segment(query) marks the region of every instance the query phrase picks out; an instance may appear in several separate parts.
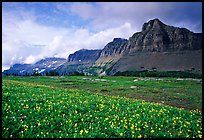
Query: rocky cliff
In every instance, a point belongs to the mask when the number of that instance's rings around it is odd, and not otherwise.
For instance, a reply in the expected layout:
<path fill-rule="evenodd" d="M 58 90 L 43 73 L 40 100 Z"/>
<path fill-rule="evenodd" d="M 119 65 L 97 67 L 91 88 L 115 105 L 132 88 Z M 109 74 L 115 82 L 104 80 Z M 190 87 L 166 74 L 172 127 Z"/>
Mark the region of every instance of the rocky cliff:
<path fill-rule="evenodd" d="M 101 50 L 92 50 L 82 49 L 78 51 L 77 50 L 74 54 L 70 54 L 68 57 L 68 62 L 79 62 L 96 61 L 99 57 L 101 53 Z"/>
<path fill-rule="evenodd" d="M 157 68 L 157 70 L 170 71 L 188 70 L 192 68 L 198 71 L 202 71 L 202 33 L 194 33 L 184 28 L 180 28 L 166 25 L 158 19 L 154 19 L 144 24 L 141 32 L 138 32 L 128 39 L 127 45 L 124 46 L 123 51 L 123 55 L 111 68 L 109 74 L 111 75 L 118 71 L 126 71 L 130 70 L 134 71 L 148 69 L 146 70 L 150 70 L 153 68 Z"/>
<path fill-rule="evenodd" d="M 189 29 L 175 27 L 166 25 L 163 23 L 158 19 L 153 19 L 155 20 L 151 20 L 148 22 L 143 24 L 142 31 L 140 32 L 135 33 L 132 37 L 130 37 L 127 45 L 124 50 L 130 52 L 128 53 L 135 52 L 139 52 L 141 51 L 146 52 L 151 51 L 149 52 L 154 52 L 177 51 L 190 50 L 196 50 L 201 49 L 201 35 L 199 34 L 194 33 L 188 30 Z"/>

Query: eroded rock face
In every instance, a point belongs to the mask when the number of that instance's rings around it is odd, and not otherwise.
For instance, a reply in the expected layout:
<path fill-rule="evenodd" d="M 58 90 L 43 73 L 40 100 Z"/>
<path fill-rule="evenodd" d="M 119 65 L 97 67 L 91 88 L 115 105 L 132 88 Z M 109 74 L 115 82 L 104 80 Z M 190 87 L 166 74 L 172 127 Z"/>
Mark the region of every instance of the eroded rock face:
<path fill-rule="evenodd" d="M 129 40 L 127 44 L 127 46 L 125 46 L 125 50 L 129 51 L 129 53 L 134 52 L 141 51 L 146 52 L 150 51 L 151 52 L 157 51 L 155 52 L 170 51 L 175 51 L 192 50 L 196 50 L 201 49 L 201 43 L 202 41 L 201 34 L 192 32 L 187 29 L 183 28 L 179 28 L 171 26 L 166 25 L 163 23 L 158 19 L 153 19 L 155 20 L 151 20 L 143 25 L 142 30 L 141 32 L 136 32 L 138 33 L 133 34 L 133 36 L 129 38 Z"/>
<path fill-rule="evenodd" d="M 114 54 L 119 54 L 123 53 L 124 49 L 124 48 L 127 44 L 128 40 L 127 39 L 119 38 L 114 38 L 113 41 L 108 43 L 104 48 L 101 53 L 100 57 L 109 56 L 113 55 Z"/>
<path fill-rule="evenodd" d="M 98 59 L 100 55 L 101 51 L 102 50 L 91 50 L 84 49 L 77 51 L 73 54 L 70 54 L 68 58 L 68 62 L 77 62 L 90 61 L 94 61 Z"/>

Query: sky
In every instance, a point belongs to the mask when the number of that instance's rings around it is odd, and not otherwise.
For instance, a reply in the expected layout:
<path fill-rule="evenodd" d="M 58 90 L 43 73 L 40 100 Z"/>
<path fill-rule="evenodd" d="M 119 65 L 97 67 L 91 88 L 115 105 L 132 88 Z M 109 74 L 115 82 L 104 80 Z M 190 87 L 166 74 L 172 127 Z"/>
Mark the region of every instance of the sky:
<path fill-rule="evenodd" d="M 101 49 L 115 38 L 119 37 L 128 39 L 136 32 L 140 32 L 144 23 L 155 18 L 159 18 L 163 23 L 177 27 L 186 28 L 194 32 L 202 32 L 202 2 L 3 2 L 2 5 L 2 71 L 9 68 L 16 63 L 27 64 L 31 64 L 48 57 L 56 57 L 67 58 L 69 54 L 71 54 L 80 49 Z"/>

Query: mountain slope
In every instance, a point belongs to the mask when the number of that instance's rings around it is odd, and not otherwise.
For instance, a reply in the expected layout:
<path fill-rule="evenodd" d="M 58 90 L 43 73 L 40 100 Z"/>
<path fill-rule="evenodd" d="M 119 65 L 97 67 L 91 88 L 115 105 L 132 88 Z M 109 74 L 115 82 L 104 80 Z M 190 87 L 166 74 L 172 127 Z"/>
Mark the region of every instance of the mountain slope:
<path fill-rule="evenodd" d="M 86 73 L 88 74 L 89 72 L 90 67 L 92 66 L 99 57 L 101 53 L 101 50 L 92 50 L 82 49 L 78 51 L 77 50 L 74 54 L 70 54 L 68 58 L 68 61 L 62 65 L 57 68 L 56 71 L 61 75 L 69 75 L 75 72 Z"/>
<path fill-rule="evenodd" d="M 12 66 L 9 70 L 5 70 L 3 73 L 7 75 L 24 75 L 28 74 L 29 75 L 33 74 L 34 70 L 35 71 L 42 74 L 43 75 L 45 75 L 45 73 L 50 71 L 54 70 L 61 65 L 66 62 L 66 59 L 62 58 L 57 58 L 53 57 L 51 58 L 46 58 L 39 61 L 33 64 L 16 64 Z"/>
<path fill-rule="evenodd" d="M 157 19 L 155 19 L 148 22 L 144 24 L 141 32 L 138 32 L 128 39 L 127 45 L 124 46 L 122 55 L 120 58 L 108 71 L 108 75 L 112 75 L 118 71 L 130 71 L 151 70 L 153 67 L 160 71 L 182 71 L 191 69 L 191 68 L 201 72 L 202 70 L 202 33 L 194 33 L 184 28 L 179 28 L 171 26 L 166 25 Z"/>

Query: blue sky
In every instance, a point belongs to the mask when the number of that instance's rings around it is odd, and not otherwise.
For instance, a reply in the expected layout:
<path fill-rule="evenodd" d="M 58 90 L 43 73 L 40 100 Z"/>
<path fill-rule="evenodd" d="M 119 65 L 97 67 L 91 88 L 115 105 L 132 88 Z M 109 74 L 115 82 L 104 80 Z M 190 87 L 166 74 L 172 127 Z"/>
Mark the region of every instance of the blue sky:
<path fill-rule="evenodd" d="M 88 49 L 100 49 L 102 48 L 115 37 L 130 38 L 133 33 L 141 31 L 143 23 L 148 21 L 154 18 L 158 18 L 166 24 L 178 27 L 184 27 L 194 32 L 202 32 L 202 2 L 174 2 L 176 3 L 168 2 L 109 2 L 33 2 L 2 2 L 2 70 L 7 69 L 15 63 L 33 63 L 45 57 L 60 57 L 67 58 L 69 54 L 83 48 Z"/>

